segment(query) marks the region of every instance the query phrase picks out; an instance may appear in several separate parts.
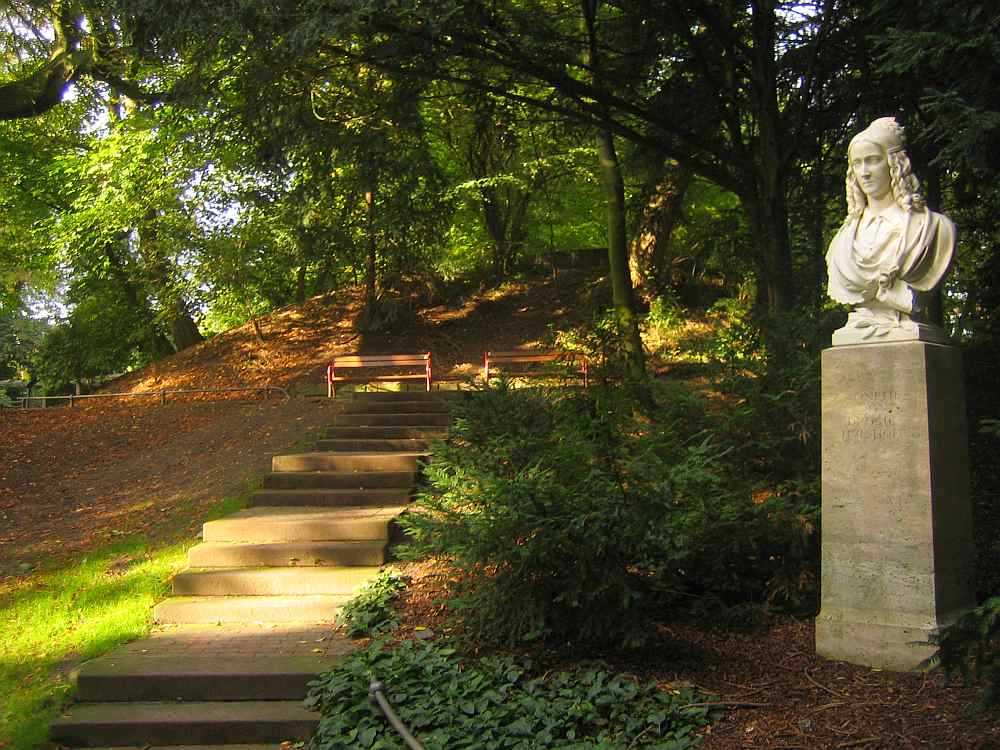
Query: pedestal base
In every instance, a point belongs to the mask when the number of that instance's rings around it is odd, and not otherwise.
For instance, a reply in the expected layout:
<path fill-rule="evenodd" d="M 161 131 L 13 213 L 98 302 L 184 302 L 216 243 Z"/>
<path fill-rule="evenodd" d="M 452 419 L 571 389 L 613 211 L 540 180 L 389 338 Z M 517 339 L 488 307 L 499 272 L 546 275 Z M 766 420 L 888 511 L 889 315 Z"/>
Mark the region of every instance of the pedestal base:
<path fill-rule="evenodd" d="M 853 611 L 826 606 L 815 621 L 816 654 L 828 659 L 843 661 L 893 671 L 909 671 L 914 669 L 935 652 L 935 648 L 928 643 L 930 635 L 947 622 L 903 625 L 880 622 L 876 619 L 880 613 L 868 611 Z"/>
<path fill-rule="evenodd" d="M 892 670 L 911 670 L 934 651 L 926 642 L 930 635 L 973 606 L 971 512 L 968 496 L 968 463 L 961 353 L 954 347 L 918 341 L 905 342 L 838 346 L 823 352 L 822 389 L 823 474 L 822 479 L 822 607 L 816 623 L 816 652 L 825 657 Z"/>
<path fill-rule="evenodd" d="M 833 332 L 832 341 L 833 346 L 911 341 L 920 341 L 945 345 L 952 344 L 947 334 L 941 327 L 913 321 L 908 321 L 906 325 L 883 329 L 874 328 L 861 328 L 850 324 Z"/>

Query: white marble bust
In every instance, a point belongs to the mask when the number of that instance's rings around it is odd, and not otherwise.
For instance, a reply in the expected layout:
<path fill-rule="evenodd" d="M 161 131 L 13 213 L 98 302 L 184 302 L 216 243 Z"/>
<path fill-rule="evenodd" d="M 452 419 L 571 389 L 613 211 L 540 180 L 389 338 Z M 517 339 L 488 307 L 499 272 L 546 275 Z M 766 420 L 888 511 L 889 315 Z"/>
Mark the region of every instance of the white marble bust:
<path fill-rule="evenodd" d="M 892 117 L 880 118 L 852 139 L 848 150 L 847 191 L 848 216 L 831 243 L 826 256 L 828 271 L 828 295 L 836 301 L 854 306 L 846 326 L 834 333 L 833 345 L 905 340 L 948 341 L 943 330 L 921 319 L 929 295 L 941 283 L 951 263 L 955 246 L 955 227 L 947 217 L 928 209 L 907 155 L 904 130 Z"/>

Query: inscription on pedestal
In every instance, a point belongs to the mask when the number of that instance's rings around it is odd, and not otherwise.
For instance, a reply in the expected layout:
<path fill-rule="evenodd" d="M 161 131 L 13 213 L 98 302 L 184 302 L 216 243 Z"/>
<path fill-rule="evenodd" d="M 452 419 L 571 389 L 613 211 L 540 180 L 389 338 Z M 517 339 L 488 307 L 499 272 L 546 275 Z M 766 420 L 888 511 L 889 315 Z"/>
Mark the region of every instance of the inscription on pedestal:
<path fill-rule="evenodd" d="M 851 414 L 846 417 L 846 426 L 841 432 L 842 442 L 849 443 L 877 442 L 897 439 L 897 433 L 893 412 L 898 408 L 896 391 L 872 391 L 862 392 L 860 400 L 860 414 Z"/>

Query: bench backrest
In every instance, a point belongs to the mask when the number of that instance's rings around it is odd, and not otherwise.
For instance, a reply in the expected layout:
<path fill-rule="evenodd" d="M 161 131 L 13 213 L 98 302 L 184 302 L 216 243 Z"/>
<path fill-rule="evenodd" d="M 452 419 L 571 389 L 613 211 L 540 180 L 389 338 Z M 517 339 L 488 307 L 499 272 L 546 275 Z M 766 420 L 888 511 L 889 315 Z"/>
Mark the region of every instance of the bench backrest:
<path fill-rule="evenodd" d="M 564 352 L 552 351 L 535 352 L 514 350 L 516 351 L 492 351 L 485 354 L 491 363 L 516 363 L 547 362 L 556 361 L 562 359 L 567 356 Z"/>
<path fill-rule="evenodd" d="M 542 363 L 574 360 L 579 362 L 579 371 L 586 388 L 589 384 L 589 364 L 587 359 L 584 355 L 574 352 L 562 350 L 513 350 L 509 351 L 488 351 L 484 353 L 483 380 L 488 383 L 491 369 L 497 365 Z M 543 375 L 543 372 L 533 372 L 525 370 L 518 374 L 523 375 Z"/>
<path fill-rule="evenodd" d="M 421 354 L 373 355 L 349 355 L 334 357 L 331 362 L 332 366 L 339 368 L 351 368 L 397 366 L 410 366 L 423 365 L 431 359 L 431 352 L 426 352 Z"/>
<path fill-rule="evenodd" d="M 389 380 L 397 378 L 404 379 L 422 378 L 426 380 L 426 390 L 431 391 L 432 375 L 432 356 L 431 352 L 410 354 L 372 355 L 346 355 L 334 357 L 327 368 L 328 397 L 335 396 L 335 382 L 347 380 Z M 419 367 L 423 369 L 422 374 L 400 374 L 392 376 L 377 376 L 354 378 L 336 375 L 337 369 L 368 368 L 380 368 L 382 367 Z"/>

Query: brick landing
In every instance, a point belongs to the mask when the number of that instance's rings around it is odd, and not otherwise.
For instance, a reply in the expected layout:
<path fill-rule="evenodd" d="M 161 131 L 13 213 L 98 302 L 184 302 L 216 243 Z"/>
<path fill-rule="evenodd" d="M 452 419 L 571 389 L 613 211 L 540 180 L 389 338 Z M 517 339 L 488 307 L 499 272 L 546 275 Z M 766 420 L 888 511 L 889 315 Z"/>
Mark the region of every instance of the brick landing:
<path fill-rule="evenodd" d="M 159 626 L 148 637 L 125 645 L 115 650 L 114 655 L 154 656 L 236 656 L 246 659 L 289 655 L 327 657 L 333 661 L 352 650 L 351 640 L 334 632 L 332 624 L 300 623 L 255 623 L 250 624 L 196 625 L 173 625 Z"/>

